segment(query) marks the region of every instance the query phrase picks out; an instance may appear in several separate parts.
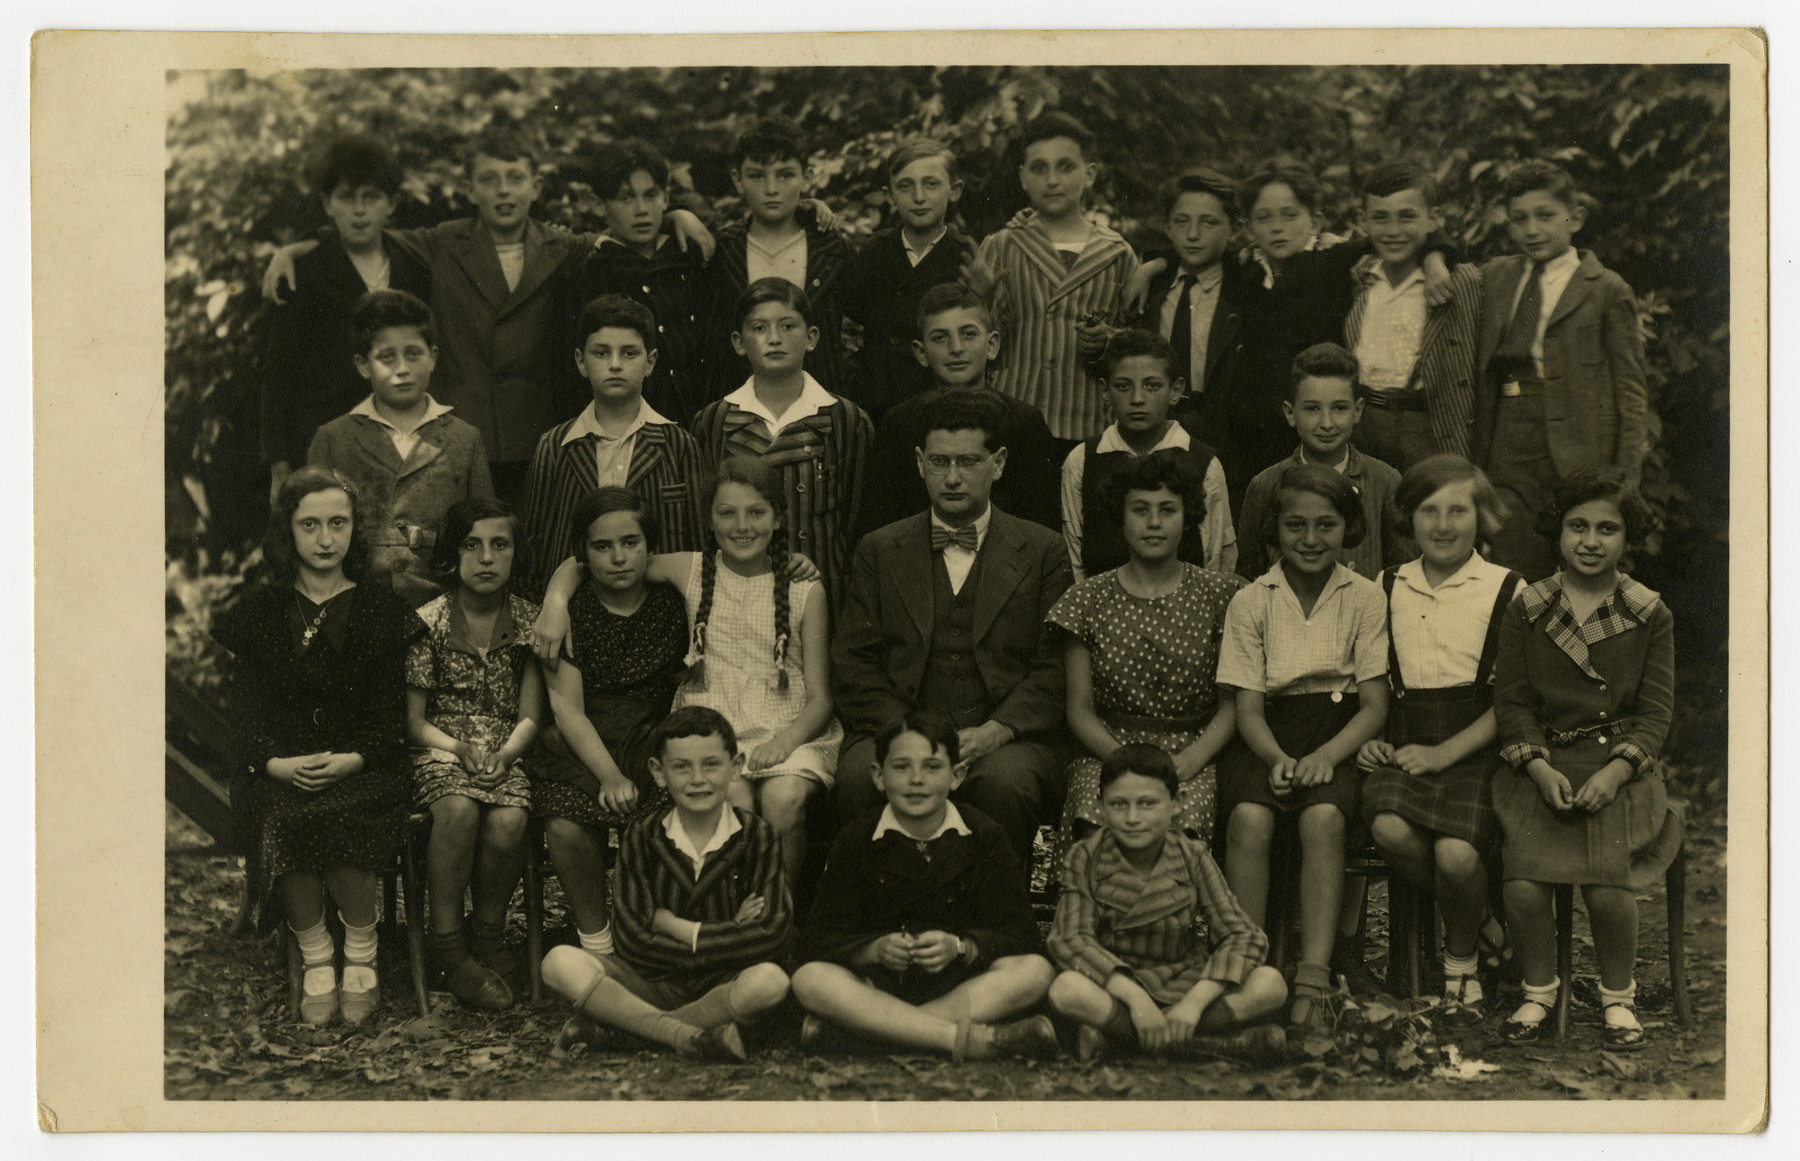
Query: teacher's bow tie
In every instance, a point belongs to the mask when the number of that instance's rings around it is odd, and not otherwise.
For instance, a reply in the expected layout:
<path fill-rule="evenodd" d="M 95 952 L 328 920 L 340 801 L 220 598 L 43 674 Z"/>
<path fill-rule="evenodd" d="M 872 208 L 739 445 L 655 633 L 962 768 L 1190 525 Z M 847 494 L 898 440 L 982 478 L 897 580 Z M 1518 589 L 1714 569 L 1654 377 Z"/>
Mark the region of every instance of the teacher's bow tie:
<path fill-rule="evenodd" d="M 977 550 L 978 543 L 977 532 L 973 525 L 966 525 L 952 530 L 933 524 L 931 528 L 931 547 L 934 552 L 943 552 L 951 543 L 967 551 L 973 552 Z"/>

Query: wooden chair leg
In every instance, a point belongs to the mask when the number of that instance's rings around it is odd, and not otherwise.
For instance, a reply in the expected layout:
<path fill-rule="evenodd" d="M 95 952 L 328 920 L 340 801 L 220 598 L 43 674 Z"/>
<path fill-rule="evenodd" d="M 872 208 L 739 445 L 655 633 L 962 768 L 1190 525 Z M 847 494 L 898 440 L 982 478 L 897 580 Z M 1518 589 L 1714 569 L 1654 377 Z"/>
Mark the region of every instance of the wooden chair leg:
<path fill-rule="evenodd" d="M 297 1023 L 301 1020 L 300 1007 L 304 992 L 304 962 L 300 946 L 290 926 L 284 920 L 280 926 L 280 938 L 282 942 L 288 983 L 289 1019 Z"/>
<path fill-rule="evenodd" d="M 543 944 L 543 904 L 540 860 L 542 856 L 542 827 L 534 820 L 527 829 L 523 859 L 523 889 L 526 920 L 526 931 L 530 1002 L 535 1005 L 541 1002 L 542 988 L 541 966 L 544 953 Z"/>
<path fill-rule="evenodd" d="M 1401 876 L 1392 873 L 1388 875 L 1389 946 L 1387 984 L 1389 991 L 1398 997 L 1411 998 L 1417 995 L 1417 940 L 1411 928 L 1416 912 L 1413 889 Z"/>
<path fill-rule="evenodd" d="M 405 926 L 409 960 L 416 1001 L 421 1016 L 429 1015 L 430 1009 L 424 952 L 425 911 L 424 900 L 425 881 L 420 868 L 414 833 L 403 843 L 402 864 L 403 893 L 406 918 Z"/>
<path fill-rule="evenodd" d="M 1557 931 L 1557 968 L 1560 981 L 1555 1010 L 1555 1032 L 1558 1040 L 1567 1038 L 1572 989 L 1573 961 L 1572 940 L 1573 886 L 1569 884 L 1557 884 L 1554 888 L 1554 906 Z"/>
<path fill-rule="evenodd" d="M 1677 853 L 1666 874 L 1667 917 L 1669 946 L 1669 975 L 1677 1017 L 1683 1028 L 1691 1027 L 1693 1018 L 1689 994 L 1685 953 L 1685 897 L 1686 857 L 1684 845 Z"/>

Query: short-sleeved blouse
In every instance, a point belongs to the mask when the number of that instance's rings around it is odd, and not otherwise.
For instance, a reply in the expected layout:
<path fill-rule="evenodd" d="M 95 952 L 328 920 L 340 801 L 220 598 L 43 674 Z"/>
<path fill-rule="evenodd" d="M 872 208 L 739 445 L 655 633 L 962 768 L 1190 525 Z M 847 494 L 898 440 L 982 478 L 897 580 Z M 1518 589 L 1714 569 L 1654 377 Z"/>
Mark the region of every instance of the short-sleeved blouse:
<path fill-rule="evenodd" d="M 1247 583 L 1242 578 L 1187 564 L 1181 584 L 1172 592 L 1156 598 L 1139 598 L 1124 588 L 1117 569 L 1077 583 L 1054 604 L 1047 619 L 1083 642 L 1091 653 L 1094 709 L 1103 719 L 1113 713 L 1175 721 L 1210 716 L 1217 707 L 1216 679 L 1225 612 L 1235 594 Z"/>
<path fill-rule="evenodd" d="M 1303 614 L 1279 562 L 1233 597 L 1226 618 L 1217 682 L 1236 688 L 1261 691 L 1271 696 L 1348 692 L 1361 682 L 1382 676 L 1387 671 L 1387 603 L 1379 585 L 1338 563 L 1309 615 Z"/>

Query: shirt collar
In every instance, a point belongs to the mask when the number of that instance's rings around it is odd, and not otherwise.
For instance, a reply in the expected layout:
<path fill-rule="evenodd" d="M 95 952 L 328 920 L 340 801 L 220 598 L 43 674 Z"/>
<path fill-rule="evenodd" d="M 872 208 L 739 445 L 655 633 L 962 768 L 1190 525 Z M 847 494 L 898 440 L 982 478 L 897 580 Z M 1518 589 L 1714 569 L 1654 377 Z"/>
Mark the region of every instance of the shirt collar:
<path fill-rule="evenodd" d="M 596 248 L 604 248 L 610 246 L 617 247 L 633 254 L 639 253 L 635 248 L 608 234 L 602 233 L 596 243 Z M 669 238 L 667 234 L 658 234 L 655 239 L 655 249 L 660 251 Z"/>
<path fill-rule="evenodd" d="M 366 417 L 393 431 L 400 432 L 399 428 L 377 411 L 372 394 L 351 409 L 350 414 Z M 430 422 L 453 410 L 452 406 L 440 403 L 428 394 L 426 411 L 418 426 L 413 429 L 413 433 L 400 434 L 414 434 Z"/>
<path fill-rule="evenodd" d="M 984 543 L 994 510 L 991 500 L 985 511 L 972 522 L 976 532 L 976 540 L 977 552 Z M 939 517 L 933 509 L 929 514 L 932 526 L 951 532 L 956 531 L 953 527 Z"/>
<path fill-rule="evenodd" d="M 1355 444 L 1351 443 L 1347 447 L 1347 455 L 1341 466 L 1332 468 L 1348 478 L 1359 478 L 1363 473 L 1363 459 Z M 1312 462 L 1305 458 L 1305 450 L 1303 446 L 1297 446 L 1287 462 L 1293 464 L 1302 464 Z"/>
<path fill-rule="evenodd" d="M 1572 246 L 1560 255 L 1544 264 L 1544 277 L 1555 276 L 1565 279 L 1570 278 L 1579 267 L 1581 262 L 1579 250 Z"/>
<path fill-rule="evenodd" d="M 1604 618 L 1606 605 L 1618 601 L 1638 622 L 1644 622 L 1660 601 L 1659 594 L 1627 575 L 1621 575 L 1617 589 L 1602 605 L 1599 610 Z M 1528 619 L 1535 621 L 1557 603 L 1563 594 L 1563 576 L 1560 571 L 1547 578 L 1527 587 L 1522 595 Z"/>
<path fill-rule="evenodd" d="M 1178 266 L 1171 284 L 1170 295 L 1178 294 L 1180 281 L 1183 276 L 1192 277 L 1195 290 L 1209 295 L 1219 288 L 1223 279 L 1223 263 L 1217 263 L 1195 275 L 1188 275 Z"/>
<path fill-rule="evenodd" d="M 607 440 L 616 437 L 608 437 L 598 423 L 596 405 L 591 402 L 577 417 L 560 443 L 564 446 L 589 437 Z M 622 439 L 632 435 L 647 424 L 668 424 L 672 422 L 654 409 L 647 400 L 640 399 L 637 416 L 623 435 L 615 438 Z"/>
<path fill-rule="evenodd" d="M 1252 247 L 1251 255 L 1253 259 L 1261 268 L 1263 272 L 1262 286 L 1266 289 L 1273 288 L 1277 277 L 1273 267 L 1259 247 Z M 1299 252 L 1313 251 L 1318 247 L 1319 235 L 1313 234 Z"/>
<path fill-rule="evenodd" d="M 1314 604 L 1315 614 L 1331 595 L 1340 589 L 1354 583 L 1357 574 L 1340 562 L 1334 562 L 1333 571 Z M 1298 599 L 1286 577 L 1279 554 L 1268 570 L 1258 579 L 1257 583 L 1274 590 L 1286 590 L 1298 606 Z"/>
<path fill-rule="evenodd" d="M 451 595 L 448 599 L 447 630 L 447 644 L 451 649 L 475 656 L 481 656 L 481 650 L 472 642 L 466 616 L 459 601 Z M 520 630 L 512 609 L 512 602 L 510 596 L 500 604 L 487 654 L 491 656 L 521 640 Z"/>
<path fill-rule="evenodd" d="M 1425 574 L 1423 567 L 1423 556 L 1400 565 L 1395 571 L 1396 579 L 1421 593 L 1429 594 L 1465 584 L 1473 579 L 1488 566 L 1478 551 L 1473 551 L 1464 565 L 1434 589 Z"/>
<path fill-rule="evenodd" d="M 941 223 L 937 234 L 921 249 L 915 249 L 908 239 L 904 230 L 901 231 L 901 240 L 905 251 L 910 257 L 912 264 L 916 265 L 942 241 L 948 232 L 948 222 Z"/>
<path fill-rule="evenodd" d="M 877 840 L 890 831 L 899 833 L 914 841 L 933 841 L 950 831 L 965 836 L 973 834 L 953 802 L 946 802 L 945 816 L 936 831 L 924 839 L 917 839 L 901 827 L 891 805 L 885 807 L 878 821 L 872 838 Z"/>
<path fill-rule="evenodd" d="M 836 399 L 808 373 L 803 372 L 803 388 L 801 394 L 779 419 L 756 397 L 753 378 L 724 398 L 726 402 L 762 419 L 774 431 L 811 416 L 835 403 Z"/>
<path fill-rule="evenodd" d="M 672 808 L 662 819 L 663 830 L 671 842 L 693 865 L 697 874 L 703 865 L 706 857 L 722 848 L 731 837 L 743 829 L 734 809 L 727 805 L 722 808 L 720 819 L 711 838 L 703 848 L 696 849 L 686 830 L 681 824 L 678 810 Z"/>
<path fill-rule="evenodd" d="M 1168 449 L 1188 450 L 1191 446 L 1191 437 L 1179 421 L 1172 421 L 1163 435 L 1151 450 L 1151 454 Z M 1114 422 L 1104 430 L 1096 446 L 1096 453 L 1133 452 L 1121 435 L 1118 424 Z"/>
<path fill-rule="evenodd" d="M 1353 276 L 1366 286 L 1370 287 L 1390 285 L 1377 255 L 1369 254 L 1358 261 L 1352 272 Z M 1396 286 L 1391 286 L 1391 293 L 1397 295 L 1416 285 L 1422 286 L 1424 281 L 1423 266 L 1418 266 Z"/>

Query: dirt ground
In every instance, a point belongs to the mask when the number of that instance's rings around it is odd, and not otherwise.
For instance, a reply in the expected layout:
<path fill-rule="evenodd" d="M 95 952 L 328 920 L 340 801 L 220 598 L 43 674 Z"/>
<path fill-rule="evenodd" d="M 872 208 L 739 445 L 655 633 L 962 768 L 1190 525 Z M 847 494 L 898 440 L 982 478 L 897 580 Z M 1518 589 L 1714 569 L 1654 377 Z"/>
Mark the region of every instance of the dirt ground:
<path fill-rule="evenodd" d="M 219 851 L 204 832 L 171 807 L 167 819 L 165 986 L 165 1096 L 174 1099 L 462 1100 L 729 1099 L 755 1100 L 1193 1100 L 1719 1099 L 1725 1090 L 1724 817 L 1689 819 L 1686 939 L 1695 1026 L 1679 1028 L 1668 990 L 1666 916 L 1661 889 L 1642 897 L 1639 1013 L 1651 1036 L 1644 1050 L 1626 1056 L 1601 1051 L 1590 942 L 1577 907 L 1577 985 L 1569 1040 L 1514 1049 L 1491 1036 L 1501 1016 L 1452 1040 L 1434 1032 L 1428 1004 L 1365 994 L 1344 1001 L 1333 1033 L 1291 1043 L 1287 1062 L 1263 1068 L 1222 1061 L 1127 1060 L 1084 1066 L 1068 1055 L 1048 1063 L 1015 1061 L 955 1063 L 913 1054 L 818 1056 L 797 1049 L 797 1017 L 768 1025 L 743 1064 L 705 1064 L 621 1042 L 563 1053 L 551 1046 L 568 1008 L 553 997 L 494 1016 L 464 1010 L 447 993 L 432 993 L 429 1016 L 415 1011 L 401 932 L 383 932 L 383 1008 L 364 1028 L 311 1030 L 289 1014 L 278 942 L 235 939 L 230 933 L 242 882 L 240 861 Z M 1385 892 L 1377 886 L 1370 897 L 1370 967 L 1380 975 L 1385 941 Z M 1518 1002 L 1513 988 L 1490 1007 L 1503 1014 Z M 550 900 L 549 923 L 559 923 L 560 908 Z"/>

